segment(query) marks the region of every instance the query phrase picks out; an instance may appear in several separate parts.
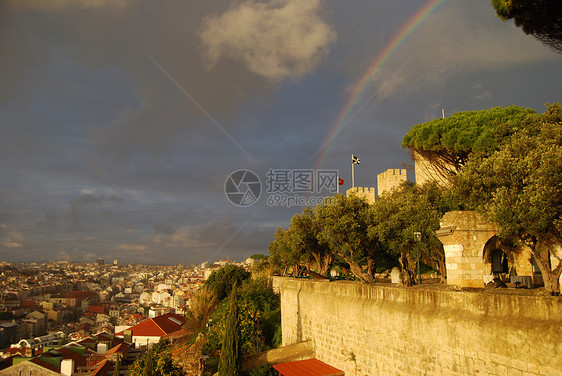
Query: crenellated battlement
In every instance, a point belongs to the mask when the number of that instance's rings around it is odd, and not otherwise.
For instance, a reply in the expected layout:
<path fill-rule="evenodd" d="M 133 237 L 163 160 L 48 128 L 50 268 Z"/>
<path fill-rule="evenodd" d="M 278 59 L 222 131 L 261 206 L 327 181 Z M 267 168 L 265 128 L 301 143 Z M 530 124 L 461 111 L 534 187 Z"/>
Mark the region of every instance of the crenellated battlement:
<path fill-rule="evenodd" d="M 347 196 L 354 194 L 358 196 L 358 197 L 362 197 L 367 199 L 368 203 L 373 204 L 375 201 L 375 188 L 373 187 L 355 187 L 347 190 L 346 193 Z"/>
<path fill-rule="evenodd" d="M 385 192 L 390 191 L 395 188 L 399 186 L 402 182 L 407 180 L 407 169 L 388 169 L 385 171 L 377 175 L 377 184 L 378 196 Z"/>

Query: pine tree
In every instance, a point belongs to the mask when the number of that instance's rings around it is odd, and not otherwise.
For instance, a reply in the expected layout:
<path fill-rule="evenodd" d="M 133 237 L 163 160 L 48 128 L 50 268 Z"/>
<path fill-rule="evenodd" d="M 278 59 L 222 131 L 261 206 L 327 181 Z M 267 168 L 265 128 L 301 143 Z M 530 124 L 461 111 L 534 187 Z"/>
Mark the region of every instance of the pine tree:
<path fill-rule="evenodd" d="M 145 362 L 143 370 L 143 376 L 153 376 L 154 374 L 154 362 L 153 355 L 154 351 L 152 350 L 147 350 L 147 352 L 145 355 Z"/>
<path fill-rule="evenodd" d="M 219 363 L 219 376 L 236 376 L 240 375 L 241 351 L 241 337 L 239 317 L 239 310 L 237 300 L 237 292 L 236 283 L 234 283 L 229 300 L 229 313 L 226 321 L 225 332 L 222 345 L 221 355 Z"/>
<path fill-rule="evenodd" d="M 115 362 L 113 376 L 119 376 L 119 370 L 121 362 L 121 358 L 119 354 L 118 354 L 117 358 Z"/>

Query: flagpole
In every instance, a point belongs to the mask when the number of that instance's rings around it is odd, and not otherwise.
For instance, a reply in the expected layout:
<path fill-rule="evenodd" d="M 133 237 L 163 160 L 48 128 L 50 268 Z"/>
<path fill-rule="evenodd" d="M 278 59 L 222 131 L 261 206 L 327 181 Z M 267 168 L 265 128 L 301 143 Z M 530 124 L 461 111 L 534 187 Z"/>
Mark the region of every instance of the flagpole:
<path fill-rule="evenodd" d="M 352 156 L 352 188 L 354 188 L 355 187 L 354 182 L 354 168 L 353 153 Z"/>
<path fill-rule="evenodd" d="M 339 192 L 340 180 L 340 179 L 338 175 L 337 180 L 337 194 L 341 193 Z"/>

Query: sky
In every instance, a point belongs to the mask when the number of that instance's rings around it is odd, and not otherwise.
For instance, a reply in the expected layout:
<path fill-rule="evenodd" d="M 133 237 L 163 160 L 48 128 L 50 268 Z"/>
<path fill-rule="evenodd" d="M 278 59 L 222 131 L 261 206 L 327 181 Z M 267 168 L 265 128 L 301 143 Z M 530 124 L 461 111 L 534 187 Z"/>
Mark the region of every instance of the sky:
<path fill-rule="evenodd" d="M 409 179 L 414 177 L 408 152 L 400 147 L 402 138 L 413 125 L 458 112 L 514 105 L 545 111 L 545 103 L 561 101 L 562 57 L 508 22 L 500 21 L 488 1 L 444 0 L 235 0 L 0 0 L 0 260 L 9 262 L 62 260 L 92 262 L 99 258 L 122 263 L 193 264 L 224 259 L 242 260 L 256 253 L 266 254 L 276 228 L 288 225 L 291 217 L 322 197 L 335 194 L 333 185 L 322 190 L 319 175 L 343 178 L 342 192 L 351 187 L 351 154 L 362 160 L 354 166 L 355 186 L 376 187 L 376 175 L 390 168 L 408 168 Z"/>

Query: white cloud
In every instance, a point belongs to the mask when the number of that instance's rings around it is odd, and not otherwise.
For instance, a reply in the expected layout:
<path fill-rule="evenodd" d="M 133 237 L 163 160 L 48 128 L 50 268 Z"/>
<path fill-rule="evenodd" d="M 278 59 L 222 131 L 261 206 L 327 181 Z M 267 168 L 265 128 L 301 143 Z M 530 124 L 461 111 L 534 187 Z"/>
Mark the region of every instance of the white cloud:
<path fill-rule="evenodd" d="M 3 223 L 0 227 L 0 247 L 9 248 L 19 248 L 23 247 L 23 243 L 24 239 L 23 235 L 11 226 Z"/>
<path fill-rule="evenodd" d="M 148 249 L 147 245 L 141 244 L 122 243 L 117 246 L 117 249 L 121 251 L 126 251 L 143 252 L 147 250 Z"/>
<path fill-rule="evenodd" d="M 213 67 L 224 57 L 243 62 L 250 71 L 264 77 L 275 80 L 300 77 L 314 70 L 321 60 L 328 52 L 328 47 L 335 39 L 336 33 L 318 14 L 321 7 L 321 0 L 273 0 L 266 2 L 259 2 L 250 0 L 237 5 L 220 15 L 207 17 L 202 24 L 200 36 L 208 63 Z"/>
<path fill-rule="evenodd" d="M 84 261 L 88 262 L 92 262 L 96 261 L 97 257 L 96 254 L 92 253 L 93 252 L 89 252 L 84 255 Z"/>
<path fill-rule="evenodd" d="M 59 250 L 56 254 L 56 259 L 60 261 L 68 261 L 71 259 L 70 255 L 67 251 L 61 250 Z"/>
<path fill-rule="evenodd" d="M 474 98 L 478 100 L 481 100 L 488 99 L 492 98 L 492 95 L 490 91 L 486 90 L 484 90 L 484 91 L 476 95 L 475 96 Z"/>

